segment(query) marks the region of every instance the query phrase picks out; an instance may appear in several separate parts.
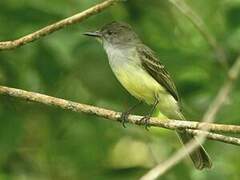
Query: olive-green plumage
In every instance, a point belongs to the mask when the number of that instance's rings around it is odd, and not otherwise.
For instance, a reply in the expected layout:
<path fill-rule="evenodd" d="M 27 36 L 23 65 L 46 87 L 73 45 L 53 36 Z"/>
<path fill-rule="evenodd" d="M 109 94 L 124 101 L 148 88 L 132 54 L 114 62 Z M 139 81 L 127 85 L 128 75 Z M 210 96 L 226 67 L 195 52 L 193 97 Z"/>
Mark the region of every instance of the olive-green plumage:
<path fill-rule="evenodd" d="M 129 25 L 124 23 L 113 22 L 103 26 L 99 31 L 84 33 L 87 35 L 96 37 L 101 41 L 109 59 L 109 63 L 115 75 L 120 82 L 126 89 L 128 92 L 138 99 L 151 105 L 158 101 L 157 107 L 161 114 L 169 118 L 185 120 L 180 110 L 179 103 L 179 97 L 175 85 L 165 67 L 160 62 L 152 50 L 141 42 L 138 36 Z M 191 153 L 190 156 L 194 164 L 197 169 L 210 168 L 212 164 L 210 159 L 204 148 L 200 145 L 198 149 Z M 187 143 L 190 140 L 195 139 L 191 135 L 181 132 L 177 132 L 183 144 Z"/>

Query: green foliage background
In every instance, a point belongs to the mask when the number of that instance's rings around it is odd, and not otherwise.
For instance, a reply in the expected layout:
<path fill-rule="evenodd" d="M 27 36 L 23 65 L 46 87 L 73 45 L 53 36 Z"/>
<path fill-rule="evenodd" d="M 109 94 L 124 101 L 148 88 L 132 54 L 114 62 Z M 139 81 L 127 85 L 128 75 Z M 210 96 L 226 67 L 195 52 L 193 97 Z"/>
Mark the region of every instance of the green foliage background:
<path fill-rule="evenodd" d="M 131 0 L 118 4 L 99 14 L 88 19 L 82 23 L 68 27 L 51 35 L 17 49 L 0 52 L 0 84 L 46 94 L 71 100 L 116 110 L 123 111 L 136 102 L 121 86 L 114 77 L 108 65 L 107 58 L 100 44 L 82 35 L 84 31 L 96 29 L 113 20 L 124 21 L 132 25 L 145 43 L 155 50 L 171 74 L 177 86 L 184 105 L 184 112 L 189 119 L 199 120 L 225 80 L 226 71 L 217 63 L 213 52 L 206 41 L 189 21 L 174 7 L 166 0 L 153 1 L 137 0 Z M 35 180 L 48 179 L 97 179 L 136 179 L 140 177 L 158 161 L 163 161 L 181 147 L 173 131 L 163 130 L 154 133 L 146 132 L 143 128 L 130 125 L 124 129 L 120 124 L 107 121 L 88 115 L 69 112 L 4 96 L 0 96 L 0 179 L 31 179 Z M 6 40 L 13 39 L 29 33 L 63 18 L 70 16 L 87 8 L 100 1 L 94 0 L 0 0 L 0 40 Z M 187 0 L 186 2 L 199 14 L 206 23 L 210 31 L 224 48 L 226 52 L 229 65 L 232 65 L 239 53 L 240 37 L 240 0 L 207 0 L 195 1 Z M 240 178 L 240 164 L 239 147 L 211 141 L 207 141 L 205 146 L 212 158 L 214 165 L 213 169 L 201 172 L 194 169 L 189 159 L 186 159 L 169 171 L 162 179 L 170 180 L 181 179 L 192 179 L 196 180 L 209 179 L 223 180 L 228 179 L 236 180 Z M 217 116 L 217 123 L 239 124 L 240 116 L 240 85 L 239 80 L 227 103 Z M 136 113 L 143 114 L 150 108 L 145 105 L 138 109 Z"/>

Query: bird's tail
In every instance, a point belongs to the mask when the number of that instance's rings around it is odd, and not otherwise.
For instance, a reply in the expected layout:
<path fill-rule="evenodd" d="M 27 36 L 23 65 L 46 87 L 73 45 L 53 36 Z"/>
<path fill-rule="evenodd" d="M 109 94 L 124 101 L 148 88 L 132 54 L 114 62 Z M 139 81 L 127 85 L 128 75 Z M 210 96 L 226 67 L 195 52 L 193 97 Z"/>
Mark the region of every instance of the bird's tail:
<path fill-rule="evenodd" d="M 199 145 L 199 147 L 191 153 L 189 155 L 193 163 L 196 168 L 197 169 L 201 170 L 205 168 L 211 168 L 212 164 L 211 160 L 208 154 L 205 150 L 202 145 Z M 187 142 L 194 140 L 192 141 L 197 141 L 193 136 L 185 132 L 177 131 L 177 133 L 180 139 L 183 144 L 183 145 L 189 143 Z M 184 116 L 181 114 L 179 115 L 178 116 L 183 120 L 185 120 Z"/>

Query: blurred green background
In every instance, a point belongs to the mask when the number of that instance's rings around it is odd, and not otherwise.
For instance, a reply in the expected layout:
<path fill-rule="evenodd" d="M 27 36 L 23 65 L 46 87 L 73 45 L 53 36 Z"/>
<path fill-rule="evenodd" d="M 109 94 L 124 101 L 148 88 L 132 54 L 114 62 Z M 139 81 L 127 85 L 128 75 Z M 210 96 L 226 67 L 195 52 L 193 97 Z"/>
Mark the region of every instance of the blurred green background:
<path fill-rule="evenodd" d="M 90 18 L 80 24 L 70 26 L 51 35 L 17 49 L 0 52 L 0 84 L 46 94 L 75 101 L 94 105 L 119 111 L 123 111 L 136 102 L 117 81 L 109 68 L 106 55 L 101 45 L 92 39 L 83 36 L 82 33 L 88 30 L 94 30 L 113 20 L 124 21 L 132 25 L 145 43 L 155 50 L 171 74 L 178 88 L 183 103 L 184 111 L 188 119 L 199 120 L 215 96 L 225 79 L 226 71 L 217 63 L 214 53 L 206 41 L 189 21 L 174 7 L 166 0 L 152 1 L 138 0 L 131 0 L 118 4 L 97 15 Z M 5 96 L 0 96 L 0 180 L 44 180 L 57 179 L 61 180 L 94 179 L 138 179 L 158 162 L 163 161 L 181 147 L 174 132 L 162 129 L 154 133 L 148 132 L 142 127 L 129 125 L 124 129 L 121 124 L 108 121 L 92 116 L 70 112 Z M 0 0 L 0 40 L 10 40 L 32 32 L 40 28 L 81 11 L 100 1 L 93 0 Z M 210 32 L 224 48 L 229 65 L 232 65 L 240 50 L 240 0 L 203 0 L 199 1 L 187 0 L 186 2 L 196 11 L 205 22 Z M 196 171 L 188 158 L 177 165 L 161 178 L 166 180 L 185 179 L 203 180 L 201 179 L 236 180 L 240 178 L 240 164 L 239 147 L 212 141 L 206 141 L 205 146 L 212 158 L 214 165 L 213 169 L 205 171 Z M 238 80 L 236 85 L 227 103 L 218 114 L 217 123 L 239 124 L 240 116 L 240 84 Z M 145 105 L 136 110 L 136 114 L 143 114 L 150 108 Z"/>

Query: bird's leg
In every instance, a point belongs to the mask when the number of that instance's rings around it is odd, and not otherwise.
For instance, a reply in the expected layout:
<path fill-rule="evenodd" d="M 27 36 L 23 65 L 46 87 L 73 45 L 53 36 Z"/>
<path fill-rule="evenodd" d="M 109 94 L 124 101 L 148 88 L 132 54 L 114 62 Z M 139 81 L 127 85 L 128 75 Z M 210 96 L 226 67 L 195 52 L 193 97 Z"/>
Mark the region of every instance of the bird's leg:
<path fill-rule="evenodd" d="M 138 103 L 128 109 L 127 111 L 123 112 L 122 113 L 120 118 L 123 126 L 125 129 L 126 125 L 125 127 L 125 122 L 126 122 L 129 115 L 138 105 L 142 104 L 143 101 L 139 101 Z"/>
<path fill-rule="evenodd" d="M 148 128 L 149 120 L 155 110 L 157 105 L 158 105 L 159 101 L 157 98 L 156 98 L 153 105 L 148 114 L 143 117 L 140 119 L 140 123 L 143 123 L 145 127 L 146 130 L 148 130 Z"/>

